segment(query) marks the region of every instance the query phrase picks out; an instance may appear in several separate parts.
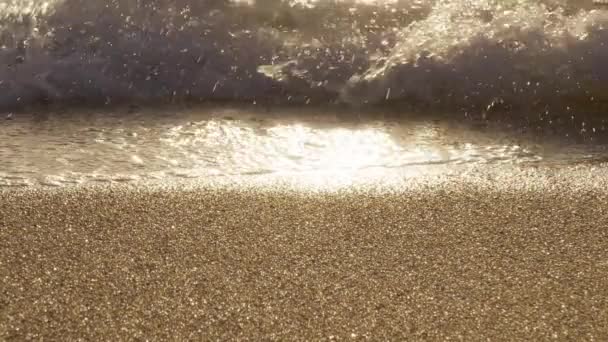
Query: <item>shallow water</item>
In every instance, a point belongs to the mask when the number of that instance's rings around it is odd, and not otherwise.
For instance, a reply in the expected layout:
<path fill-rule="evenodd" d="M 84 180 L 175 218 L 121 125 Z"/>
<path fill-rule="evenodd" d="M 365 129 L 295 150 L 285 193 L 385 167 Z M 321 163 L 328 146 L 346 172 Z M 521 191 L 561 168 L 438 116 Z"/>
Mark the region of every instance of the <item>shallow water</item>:
<path fill-rule="evenodd" d="M 429 117 L 392 120 L 361 116 L 355 121 L 351 112 L 346 119 L 339 113 L 319 109 L 301 110 L 279 109 L 265 111 L 229 108 L 224 107 L 183 110 L 144 110 L 128 114 L 119 110 L 110 112 L 48 113 L 44 116 L 23 114 L 0 123 L 0 187 L 49 186 L 61 187 L 74 184 L 125 183 L 140 181 L 170 182 L 182 179 L 207 179 L 211 177 L 261 175 L 281 175 L 302 176 L 323 173 L 326 179 L 351 177 L 363 171 L 373 174 L 372 178 L 385 180 L 394 177 L 415 177 L 407 171 L 417 169 L 416 175 L 431 172 L 446 172 L 459 168 L 508 165 L 523 166 L 569 164 L 602 160 L 606 150 L 603 145 L 585 146 L 532 139 L 503 130 L 477 128 L 469 124 L 445 120 L 433 120 Z"/>

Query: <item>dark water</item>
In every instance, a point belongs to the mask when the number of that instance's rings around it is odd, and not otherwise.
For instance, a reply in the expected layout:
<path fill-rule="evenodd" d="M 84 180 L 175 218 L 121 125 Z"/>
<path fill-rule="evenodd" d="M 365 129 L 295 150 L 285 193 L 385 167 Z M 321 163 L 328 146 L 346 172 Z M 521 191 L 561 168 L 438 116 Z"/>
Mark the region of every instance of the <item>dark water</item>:
<path fill-rule="evenodd" d="M 295 1 L 265 0 L 232 2 L 225 0 L 122 0 L 102 1 L 80 0 L 4 0 L 0 7 L 0 107 L 7 111 L 42 102 L 92 104 L 135 102 L 205 101 L 210 100 L 285 103 L 315 103 L 380 104 L 390 102 L 400 107 L 448 109 L 459 115 L 468 111 L 478 116 L 496 107 L 534 117 L 602 115 L 608 86 L 607 7 L 593 1 L 575 0 L 443 0 Z"/>

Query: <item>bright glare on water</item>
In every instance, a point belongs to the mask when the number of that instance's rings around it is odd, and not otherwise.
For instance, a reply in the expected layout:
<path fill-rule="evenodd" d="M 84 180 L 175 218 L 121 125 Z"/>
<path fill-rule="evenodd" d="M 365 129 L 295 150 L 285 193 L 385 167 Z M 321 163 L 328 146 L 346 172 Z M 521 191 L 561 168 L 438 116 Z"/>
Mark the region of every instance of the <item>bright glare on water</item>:
<path fill-rule="evenodd" d="M 108 114 L 50 115 L 45 118 L 20 116 L 3 122 L 0 128 L 0 186 L 61 186 L 70 184 L 150 180 L 207 179 L 211 177 L 261 175 L 293 175 L 300 177 L 322 178 L 331 184 L 333 178 L 342 182 L 365 172 L 384 178 L 394 176 L 414 177 L 420 172 L 447 170 L 456 165 L 505 164 L 539 163 L 551 158 L 547 149 L 481 130 L 442 121 L 420 120 L 340 120 L 337 115 L 316 114 L 263 113 L 239 110 L 217 109 L 175 113 Z"/>

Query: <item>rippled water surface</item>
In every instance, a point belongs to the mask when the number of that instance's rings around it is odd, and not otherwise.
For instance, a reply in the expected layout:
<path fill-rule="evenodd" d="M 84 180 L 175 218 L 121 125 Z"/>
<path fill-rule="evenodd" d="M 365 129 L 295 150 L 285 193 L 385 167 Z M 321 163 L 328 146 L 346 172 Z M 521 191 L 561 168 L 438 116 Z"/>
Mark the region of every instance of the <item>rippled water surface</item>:
<path fill-rule="evenodd" d="M 361 118 L 353 121 L 351 112 L 345 120 L 340 115 L 311 110 L 304 113 L 278 109 L 271 112 L 251 111 L 239 109 L 216 108 L 176 111 L 156 110 L 130 114 L 99 112 L 35 115 L 20 115 L 0 122 L 0 186 L 62 186 L 71 184 L 109 182 L 128 182 L 140 180 L 176 180 L 182 178 L 198 179 L 221 176 L 241 176 L 265 174 L 307 174 L 322 172 L 333 175 L 344 176 L 363 170 L 370 170 L 385 177 L 412 169 L 449 170 L 452 166 L 517 164 L 529 165 L 557 162 L 583 161 L 601 157 L 603 149 L 599 147 L 594 149 L 533 143 L 513 135 L 440 120 L 420 119 L 379 120 Z"/>

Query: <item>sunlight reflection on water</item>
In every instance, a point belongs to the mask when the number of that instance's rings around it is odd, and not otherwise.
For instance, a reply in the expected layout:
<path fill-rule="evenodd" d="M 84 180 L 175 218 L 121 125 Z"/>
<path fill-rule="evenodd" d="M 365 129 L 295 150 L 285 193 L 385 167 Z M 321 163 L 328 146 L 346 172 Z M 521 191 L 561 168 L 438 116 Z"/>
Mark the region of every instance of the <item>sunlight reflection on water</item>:
<path fill-rule="evenodd" d="M 344 182 L 364 171 L 368 174 L 376 174 L 380 177 L 389 177 L 394 174 L 414 176 L 419 168 L 440 166 L 537 162 L 542 159 L 541 155 L 516 143 L 489 134 L 464 130 L 429 121 L 397 122 L 374 121 L 353 123 L 300 119 L 271 119 L 235 113 L 230 116 L 201 114 L 186 117 L 154 119 L 150 117 L 117 119 L 98 117 L 77 120 L 71 119 L 51 119 L 39 122 L 28 119 L 16 120 L 0 127 L 0 157 L 4 166 L 0 172 L 0 185 L 11 186 L 40 184 L 54 186 L 92 182 L 131 182 L 135 180 L 152 180 L 273 174 L 294 174 L 300 177 L 324 178 L 324 182 Z"/>

